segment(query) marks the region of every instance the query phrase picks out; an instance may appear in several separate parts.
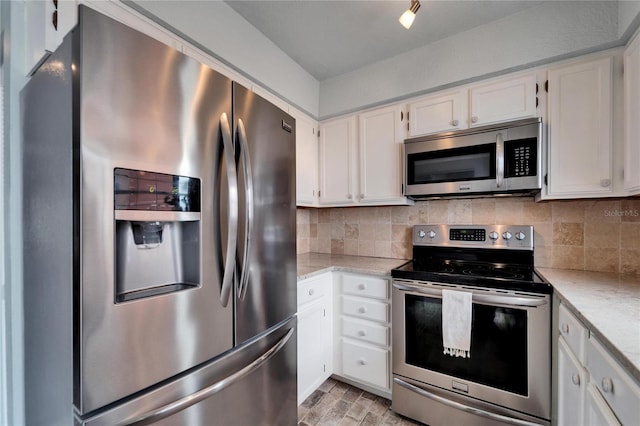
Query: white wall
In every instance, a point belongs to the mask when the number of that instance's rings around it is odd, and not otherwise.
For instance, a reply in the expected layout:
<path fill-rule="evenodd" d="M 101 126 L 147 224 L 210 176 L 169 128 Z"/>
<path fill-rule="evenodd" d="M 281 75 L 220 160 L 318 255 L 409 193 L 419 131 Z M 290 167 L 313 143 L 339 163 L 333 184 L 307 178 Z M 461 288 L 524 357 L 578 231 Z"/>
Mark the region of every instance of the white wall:
<path fill-rule="evenodd" d="M 4 414 L 9 425 L 20 425 L 24 423 L 23 402 L 24 385 L 23 380 L 24 363 L 23 348 L 22 251 L 22 159 L 19 92 L 26 82 L 24 64 L 24 41 L 25 35 L 23 7 L 21 2 L 14 1 L 8 2 L 0 1 L 1 16 L 0 27 L 4 33 L 4 51 L 2 69 L 2 85 L 4 89 L 4 103 L 2 113 L 4 127 L 2 140 L 3 144 L 1 189 L 3 206 L 0 225 L 3 246 L 0 250 L 2 256 L 1 267 L 1 278 L 4 283 L 4 324 L 6 336 L 6 347 L 4 353 L 6 368 L 4 377 L 7 383 L 7 410 Z"/>
<path fill-rule="evenodd" d="M 188 40 L 251 79 L 268 88 L 294 106 L 315 117 L 318 115 L 319 95 L 319 82 L 223 1 L 167 1 L 137 0 L 124 2 L 137 10 L 168 27 Z"/>
<path fill-rule="evenodd" d="M 322 119 L 363 108 L 431 91 L 451 85 L 557 60 L 569 56 L 614 46 L 619 43 L 618 30 L 618 2 L 597 2 L 589 1 L 561 2 L 551 1 L 500 20 L 430 44 L 352 72 L 321 82 L 319 117 Z M 633 15 L 638 13 L 637 1 L 624 6 L 625 14 Z M 624 19 L 628 26 L 632 19 Z"/>

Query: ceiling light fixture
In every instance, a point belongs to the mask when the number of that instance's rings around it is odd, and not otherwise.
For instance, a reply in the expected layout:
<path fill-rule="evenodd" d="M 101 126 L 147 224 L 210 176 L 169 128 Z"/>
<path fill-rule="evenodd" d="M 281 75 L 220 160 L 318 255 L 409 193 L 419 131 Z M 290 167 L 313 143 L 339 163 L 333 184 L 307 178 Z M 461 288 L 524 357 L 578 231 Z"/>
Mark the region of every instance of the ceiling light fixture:
<path fill-rule="evenodd" d="M 410 28 L 415 18 L 417 12 L 420 7 L 420 3 L 419 0 L 411 0 L 411 4 L 409 9 L 408 9 L 400 16 L 399 21 L 406 29 Z"/>

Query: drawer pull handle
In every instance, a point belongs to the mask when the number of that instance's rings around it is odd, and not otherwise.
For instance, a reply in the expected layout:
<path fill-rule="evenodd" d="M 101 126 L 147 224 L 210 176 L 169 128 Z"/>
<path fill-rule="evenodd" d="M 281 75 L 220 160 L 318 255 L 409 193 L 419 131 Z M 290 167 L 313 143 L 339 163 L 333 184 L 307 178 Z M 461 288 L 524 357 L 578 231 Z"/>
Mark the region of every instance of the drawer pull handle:
<path fill-rule="evenodd" d="M 365 335 L 366 337 L 366 331 L 364 330 L 359 330 L 358 332 L 358 336 L 364 337 Z"/>
<path fill-rule="evenodd" d="M 579 386 L 580 386 L 580 378 L 579 374 L 575 373 L 573 373 L 571 378 L 574 385 Z"/>
<path fill-rule="evenodd" d="M 563 323 L 561 329 L 564 334 L 568 334 L 569 332 L 569 325 L 567 323 Z"/>
<path fill-rule="evenodd" d="M 607 377 L 606 377 L 602 379 L 601 384 L 603 392 L 608 393 L 613 392 L 613 382 L 611 378 Z"/>
<path fill-rule="evenodd" d="M 366 307 L 360 307 L 359 309 L 358 307 L 358 312 L 362 314 L 365 314 L 367 311 Z"/>
<path fill-rule="evenodd" d="M 366 285 L 364 283 L 360 283 L 358 286 L 359 291 L 360 290 L 364 290 L 366 289 Z"/>
<path fill-rule="evenodd" d="M 363 366 L 367 364 L 366 360 L 364 359 L 359 359 L 358 362 L 359 365 Z"/>
<path fill-rule="evenodd" d="M 314 289 L 309 289 L 308 293 L 310 297 L 311 296 L 314 294 Z"/>

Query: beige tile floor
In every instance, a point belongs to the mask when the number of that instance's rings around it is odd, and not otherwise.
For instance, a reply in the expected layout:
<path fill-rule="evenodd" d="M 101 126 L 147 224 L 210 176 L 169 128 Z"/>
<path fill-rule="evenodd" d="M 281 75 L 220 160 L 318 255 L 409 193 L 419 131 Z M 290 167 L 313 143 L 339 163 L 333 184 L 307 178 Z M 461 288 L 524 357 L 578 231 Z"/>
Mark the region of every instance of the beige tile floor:
<path fill-rule="evenodd" d="M 422 424 L 394 413 L 391 409 L 391 401 L 341 382 L 331 378 L 326 381 L 298 407 L 298 426 L 359 425 L 363 426 L 386 425 L 413 426 Z"/>

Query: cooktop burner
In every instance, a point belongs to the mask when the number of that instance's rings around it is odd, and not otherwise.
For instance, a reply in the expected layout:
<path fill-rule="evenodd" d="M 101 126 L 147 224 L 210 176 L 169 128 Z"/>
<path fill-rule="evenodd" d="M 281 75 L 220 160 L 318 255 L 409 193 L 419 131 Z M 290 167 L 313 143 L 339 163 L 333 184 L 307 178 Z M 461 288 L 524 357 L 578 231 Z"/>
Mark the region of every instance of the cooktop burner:
<path fill-rule="evenodd" d="M 477 226 L 415 225 L 414 230 L 413 260 L 392 271 L 392 277 L 435 282 L 495 288 L 509 290 L 543 293 L 551 293 L 552 287 L 535 272 L 533 260 L 533 227 Z M 518 239 L 512 243 L 509 239 L 514 236 Z"/>

